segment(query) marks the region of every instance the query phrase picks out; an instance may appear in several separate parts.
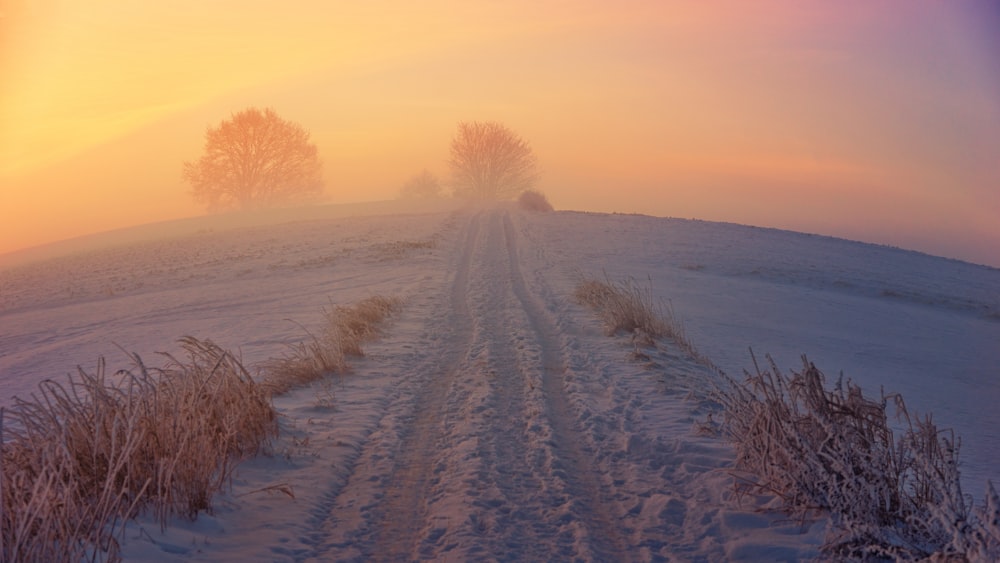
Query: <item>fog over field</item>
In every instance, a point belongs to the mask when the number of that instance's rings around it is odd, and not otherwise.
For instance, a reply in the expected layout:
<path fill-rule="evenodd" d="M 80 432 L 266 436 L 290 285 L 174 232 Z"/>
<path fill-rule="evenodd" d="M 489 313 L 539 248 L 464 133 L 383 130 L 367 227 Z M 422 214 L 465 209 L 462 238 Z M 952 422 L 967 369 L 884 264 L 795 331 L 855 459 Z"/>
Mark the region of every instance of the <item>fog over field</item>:
<path fill-rule="evenodd" d="M 308 0 L 291 7 L 194 2 L 138 5 L 120 0 L 56 3 L 13 0 L 0 13 L 5 56 L 0 61 L 0 254 L 96 232 L 197 215 L 205 209 L 182 176 L 182 165 L 202 155 L 206 130 L 248 107 L 269 108 L 308 131 L 318 151 L 327 203 L 391 200 L 407 179 L 425 169 L 449 183 L 448 148 L 460 121 L 499 121 L 531 143 L 543 173 L 538 187 L 560 208 L 600 212 L 634 212 L 772 227 L 885 244 L 1000 267 L 1000 194 L 994 156 L 1000 151 L 1000 74 L 995 63 L 1000 10 L 993 1 L 943 3 L 930 0 L 844 4 L 810 1 L 634 3 L 624 7 L 597 0 L 571 5 L 555 2 L 473 3 L 439 0 L 418 8 L 400 0 L 381 0 L 353 6 Z"/>

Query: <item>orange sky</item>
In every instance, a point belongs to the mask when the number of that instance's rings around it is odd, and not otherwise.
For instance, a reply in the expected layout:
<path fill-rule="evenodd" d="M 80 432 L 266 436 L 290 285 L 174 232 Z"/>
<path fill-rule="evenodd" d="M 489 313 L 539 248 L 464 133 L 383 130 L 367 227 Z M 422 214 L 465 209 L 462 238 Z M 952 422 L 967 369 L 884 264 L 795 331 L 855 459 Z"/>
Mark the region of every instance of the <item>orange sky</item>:
<path fill-rule="evenodd" d="M 500 120 L 532 142 L 544 174 L 539 186 L 559 208 L 650 213 L 780 227 L 890 244 L 1000 266 L 1000 10 L 989 0 L 943 2 L 927 0 L 815 2 L 788 0 L 709 2 L 512 1 L 362 2 L 232 0 L 153 2 L 121 0 L 0 0 L 0 254 L 77 235 L 200 213 L 180 178 L 181 163 L 200 155 L 204 130 L 248 105 L 267 106 L 310 130 L 324 160 L 328 200 L 335 202 L 390 198 L 407 178 L 424 168 L 446 177 L 447 146 L 459 120 Z"/>

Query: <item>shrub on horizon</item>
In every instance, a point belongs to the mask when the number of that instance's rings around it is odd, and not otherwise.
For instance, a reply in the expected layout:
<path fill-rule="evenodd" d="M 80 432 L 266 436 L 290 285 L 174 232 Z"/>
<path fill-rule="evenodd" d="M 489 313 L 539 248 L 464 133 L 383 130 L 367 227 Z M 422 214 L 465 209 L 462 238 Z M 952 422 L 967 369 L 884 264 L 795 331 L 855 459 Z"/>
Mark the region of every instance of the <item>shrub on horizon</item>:
<path fill-rule="evenodd" d="M 546 196 L 542 192 L 535 190 L 525 190 L 520 195 L 518 199 L 518 206 L 522 209 L 530 211 L 545 212 L 549 212 L 555 210 L 547 200 Z"/>

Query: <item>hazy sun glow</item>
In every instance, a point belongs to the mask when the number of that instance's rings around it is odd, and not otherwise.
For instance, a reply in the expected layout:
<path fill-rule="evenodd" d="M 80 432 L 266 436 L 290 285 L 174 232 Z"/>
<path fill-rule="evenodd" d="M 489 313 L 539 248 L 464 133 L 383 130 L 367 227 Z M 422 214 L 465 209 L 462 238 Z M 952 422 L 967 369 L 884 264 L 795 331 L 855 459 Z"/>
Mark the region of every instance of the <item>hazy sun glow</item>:
<path fill-rule="evenodd" d="M 250 105 L 269 107 L 310 130 L 325 162 L 327 197 L 332 202 L 391 199 L 405 180 L 425 167 L 443 177 L 448 144 L 459 120 L 500 120 L 532 143 L 544 173 L 539 187 L 558 208 L 646 213 L 773 226 L 886 243 L 1000 266 L 1000 36 L 1000 10 L 994 2 L 889 1 L 631 2 L 586 1 L 436 2 L 221 1 L 131 2 L 124 0 L 12 0 L 0 5 L 0 253 L 85 233 L 200 213 L 180 178 L 181 162 L 199 157 L 205 128 Z"/>

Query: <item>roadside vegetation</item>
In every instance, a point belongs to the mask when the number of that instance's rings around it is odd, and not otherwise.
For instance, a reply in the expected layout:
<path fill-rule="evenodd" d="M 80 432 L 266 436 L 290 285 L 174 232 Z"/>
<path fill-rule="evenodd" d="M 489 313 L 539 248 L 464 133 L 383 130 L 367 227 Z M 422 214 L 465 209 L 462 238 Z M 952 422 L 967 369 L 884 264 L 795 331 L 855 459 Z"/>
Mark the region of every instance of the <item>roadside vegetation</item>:
<path fill-rule="evenodd" d="M 108 373 L 103 357 L 92 374 L 82 368 L 64 381 L 44 380 L 29 399 L 16 398 L 10 410 L 0 409 L 0 561 L 121 561 L 118 539 L 124 521 L 143 513 L 153 515 L 163 527 L 171 517 L 195 518 L 200 511 L 211 509 L 213 496 L 229 486 L 234 469 L 241 461 L 257 455 L 279 431 L 272 397 L 331 374 L 348 372 L 345 357 L 363 357 L 363 345 L 378 337 L 387 317 L 400 308 L 400 299 L 374 296 L 351 307 L 332 306 L 324 311 L 325 324 L 319 336 L 291 347 L 288 356 L 262 363 L 262 375 L 253 378 L 237 356 L 208 340 L 185 337 L 178 341 L 184 354 L 179 358 L 166 354 L 163 368 L 148 367 L 138 355 L 131 355 L 132 369 Z"/>
<path fill-rule="evenodd" d="M 577 285 L 574 292 L 575 302 L 592 308 L 603 323 L 607 336 L 627 334 L 637 346 L 653 346 L 657 340 L 668 339 L 681 349 L 696 359 L 710 365 L 707 358 L 698 352 L 687 335 L 682 322 L 675 314 L 671 305 L 655 299 L 650 285 L 644 286 L 632 277 L 615 281 L 605 274 L 604 279 L 584 278 Z"/>
<path fill-rule="evenodd" d="M 901 395 L 884 393 L 876 400 L 864 396 L 860 387 L 841 378 L 828 390 L 822 373 L 803 356 L 803 370 L 786 375 L 768 358 L 769 368 L 748 373 L 743 384 L 728 377 L 718 395 L 725 411 L 725 432 L 736 448 L 735 478 L 737 492 L 776 496 L 787 513 L 803 520 L 819 512 L 829 514 L 833 525 L 822 549 L 825 555 L 838 560 L 920 560 L 937 556 L 941 560 L 995 561 L 1000 559 L 1000 501 L 991 483 L 987 487 L 985 504 L 977 507 L 962 491 L 959 470 L 959 440 L 952 431 L 939 429 L 929 416 L 917 417 L 908 411 Z"/>
<path fill-rule="evenodd" d="M 724 410 L 723 434 L 735 447 L 734 487 L 738 496 L 755 495 L 778 498 L 781 510 L 799 520 L 826 515 L 832 523 L 821 553 L 833 560 L 884 561 L 908 560 L 1000 561 L 1000 497 L 989 483 L 984 503 L 977 506 L 961 489 L 958 460 L 960 441 L 951 431 L 939 429 L 930 418 L 911 415 L 900 395 L 883 393 L 877 401 L 864 396 L 859 386 L 839 379 L 831 390 L 826 387 L 824 375 L 804 357 L 802 371 L 784 375 L 768 356 L 769 368 L 761 371 L 754 357 L 755 370 L 741 383 L 718 371 L 720 382 L 712 396 Z M 665 337 L 712 369 L 712 362 L 697 352 L 672 311 L 655 300 L 650 289 L 630 278 L 617 283 L 606 276 L 604 280 L 583 279 L 573 294 L 578 303 L 594 308 L 608 335 L 628 335 L 636 345 L 652 345 Z"/>
<path fill-rule="evenodd" d="M 348 370 L 347 357 L 364 357 L 363 345 L 376 339 L 380 334 L 388 317 L 399 310 L 403 304 L 400 299 L 394 297 L 372 296 L 353 306 L 347 307 L 334 305 L 323 310 L 324 322 L 319 334 L 308 333 L 308 340 L 291 345 L 284 356 L 268 360 L 264 365 L 263 386 L 274 395 L 280 395 L 293 388 L 311 383 L 331 374 L 342 374 Z"/>

